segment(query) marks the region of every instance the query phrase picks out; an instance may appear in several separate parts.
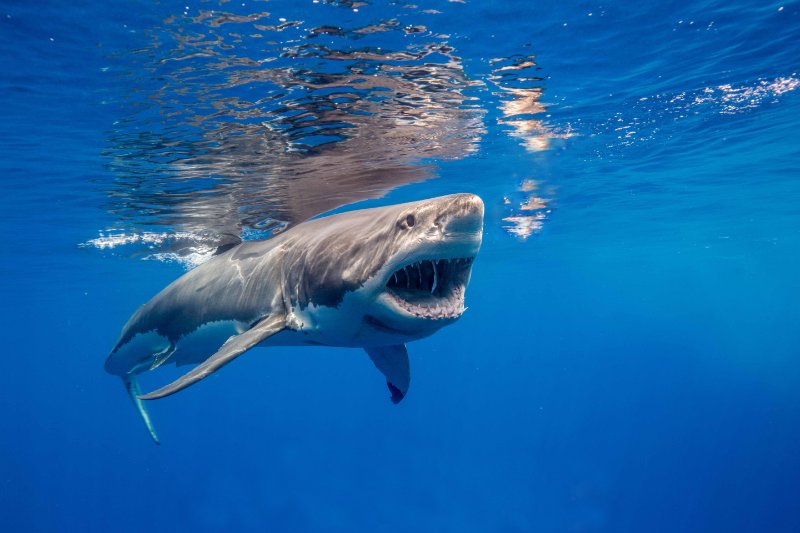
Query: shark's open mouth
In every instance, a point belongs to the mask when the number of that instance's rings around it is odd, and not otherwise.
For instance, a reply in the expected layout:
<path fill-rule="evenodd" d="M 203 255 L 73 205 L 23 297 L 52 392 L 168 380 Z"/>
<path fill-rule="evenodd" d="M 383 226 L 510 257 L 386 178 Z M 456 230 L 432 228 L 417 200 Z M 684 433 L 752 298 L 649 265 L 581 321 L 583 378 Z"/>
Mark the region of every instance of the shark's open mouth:
<path fill-rule="evenodd" d="M 464 312 L 464 297 L 465 287 L 469 279 L 473 257 L 466 258 L 421 260 L 405 266 L 392 274 L 386 284 L 387 290 L 401 308 L 418 317 L 435 319 L 456 318 Z"/>

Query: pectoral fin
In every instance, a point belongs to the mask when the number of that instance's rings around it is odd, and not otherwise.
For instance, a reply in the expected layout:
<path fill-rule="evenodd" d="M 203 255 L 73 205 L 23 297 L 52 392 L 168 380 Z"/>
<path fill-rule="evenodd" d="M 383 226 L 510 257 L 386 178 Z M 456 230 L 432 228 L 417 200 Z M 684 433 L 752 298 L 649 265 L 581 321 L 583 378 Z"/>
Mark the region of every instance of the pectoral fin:
<path fill-rule="evenodd" d="M 153 392 L 138 396 L 139 399 L 146 400 L 158 399 L 175 393 L 203 379 L 265 339 L 283 330 L 286 326 L 285 315 L 281 314 L 267 317 L 248 330 L 238 335 L 230 337 L 215 354 L 175 381 Z"/>
<path fill-rule="evenodd" d="M 396 404 L 402 400 L 407 393 L 410 383 L 410 370 L 407 350 L 404 344 L 399 345 L 365 348 L 367 353 L 376 367 L 383 373 L 386 378 L 388 387 L 391 393 L 391 401 Z"/>

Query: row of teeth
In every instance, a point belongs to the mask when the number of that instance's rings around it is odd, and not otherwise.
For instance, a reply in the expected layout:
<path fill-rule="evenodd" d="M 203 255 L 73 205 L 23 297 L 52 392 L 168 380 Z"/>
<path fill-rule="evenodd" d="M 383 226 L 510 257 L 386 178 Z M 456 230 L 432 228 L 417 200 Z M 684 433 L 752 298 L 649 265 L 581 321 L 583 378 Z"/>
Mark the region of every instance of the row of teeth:
<path fill-rule="evenodd" d="M 396 302 L 405 310 L 419 318 L 431 318 L 435 319 L 454 318 L 460 316 L 465 310 L 463 297 L 464 293 L 464 287 L 457 287 L 449 301 L 445 302 L 443 305 L 437 304 L 426 305 L 421 303 L 417 304 L 412 303 L 400 298 L 395 298 Z"/>
<path fill-rule="evenodd" d="M 472 258 L 459 258 L 455 259 L 446 259 L 430 260 L 434 265 L 433 275 L 434 279 L 430 292 L 433 295 L 438 285 L 438 279 L 437 268 L 440 263 L 454 263 L 457 265 L 468 265 L 472 262 Z M 402 269 L 406 274 L 406 288 L 410 288 L 411 284 L 411 276 L 412 270 L 416 270 L 421 277 L 421 270 L 423 261 L 419 261 L 406 266 Z M 395 284 L 399 284 L 397 273 L 393 274 Z M 420 278 L 420 284 L 422 281 Z"/>

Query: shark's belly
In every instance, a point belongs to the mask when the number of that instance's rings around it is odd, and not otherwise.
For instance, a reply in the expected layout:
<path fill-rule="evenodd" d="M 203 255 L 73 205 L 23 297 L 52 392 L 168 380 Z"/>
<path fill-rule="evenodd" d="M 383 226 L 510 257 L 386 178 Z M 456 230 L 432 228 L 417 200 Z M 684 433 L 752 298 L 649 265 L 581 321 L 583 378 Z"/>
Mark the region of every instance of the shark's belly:
<path fill-rule="evenodd" d="M 346 299 L 344 304 L 337 308 L 319 307 L 315 308 L 311 307 L 299 312 L 295 311 L 291 314 L 289 322 L 292 326 L 270 337 L 257 346 L 323 346 L 357 348 L 398 345 L 428 336 L 435 331 L 404 331 L 393 327 L 387 322 L 376 316 L 366 315 L 360 309 L 350 306 Z"/>
<path fill-rule="evenodd" d="M 113 368 L 108 369 L 116 374 L 139 373 L 166 364 L 184 365 L 201 363 L 216 352 L 231 336 L 237 335 L 244 330 L 241 324 L 235 321 L 218 321 L 202 325 L 173 343 L 168 338 L 153 331 L 138 334 L 127 343 L 119 348 L 113 355 Z"/>
<path fill-rule="evenodd" d="M 247 328 L 236 321 L 218 321 L 205 324 L 179 340 L 175 346 L 175 351 L 170 361 L 177 365 L 198 364 L 204 361 L 216 352 L 231 336 L 238 335 Z"/>
<path fill-rule="evenodd" d="M 121 375 L 141 372 L 147 370 L 154 360 L 154 354 L 162 353 L 170 349 L 170 343 L 167 338 L 158 334 L 154 331 L 138 334 L 125 344 L 119 347 L 109 358 L 106 363 L 106 370 L 114 374 Z"/>

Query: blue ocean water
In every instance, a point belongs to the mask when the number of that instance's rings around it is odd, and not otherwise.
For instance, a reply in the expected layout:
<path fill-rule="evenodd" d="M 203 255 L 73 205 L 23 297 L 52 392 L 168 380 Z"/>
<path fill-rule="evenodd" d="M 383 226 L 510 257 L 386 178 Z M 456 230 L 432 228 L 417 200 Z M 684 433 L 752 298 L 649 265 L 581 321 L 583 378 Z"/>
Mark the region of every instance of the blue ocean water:
<path fill-rule="evenodd" d="M 800 142 L 800 2 L 585 2 L 371 1 L 167 2 L 0 2 L 0 167 L 6 188 L 0 199 L 3 365 L 0 375 L 0 515 L 3 531 L 476 531 L 483 532 L 800 531 Z M 407 201 L 460 191 L 479 193 L 486 205 L 484 241 L 467 295 L 468 311 L 456 324 L 410 346 L 413 386 L 400 405 L 390 404 L 383 380 L 359 350 L 316 348 L 256 349 L 197 386 L 150 406 L 163 445 L 152 445 L 118 379 L 105 373 L 102 365 L 128 316 L 163 287 L 227 242 L 266 237 L 320 213 Z"/>

